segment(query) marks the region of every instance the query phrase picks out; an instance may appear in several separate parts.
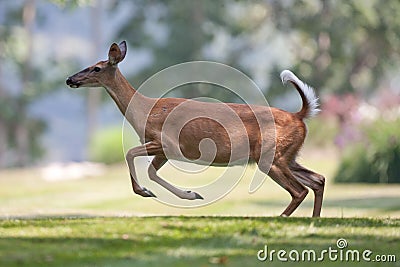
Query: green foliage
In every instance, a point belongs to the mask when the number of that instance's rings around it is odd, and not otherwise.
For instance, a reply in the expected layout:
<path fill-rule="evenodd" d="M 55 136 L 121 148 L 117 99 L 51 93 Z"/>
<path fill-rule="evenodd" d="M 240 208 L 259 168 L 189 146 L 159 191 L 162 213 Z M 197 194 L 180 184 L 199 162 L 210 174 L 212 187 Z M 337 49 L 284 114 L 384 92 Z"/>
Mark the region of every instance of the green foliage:
<path fill-rule="evenodd" d="M 365 141 L 353 145 L 347 148 L 340 164 L 334 180 L 338 182 L 350 183 L 354 182 L 377 183 L 400 183 L 400 142 L 399 138 L 400 134 L 400 119 L 393 121 L 389 121 L 379 120 L 364 127 L 364 132 L 366 137 Z"/>
<path fill-rule="evenodd" d="M 174 64 L 192 60 L 215 60 L 238 68 L 254 79 L 260 69 L 252 67 L 258 64 L 257 60 L 251 65 L 244 63 L 246 56 L 253 54 L 255 48 L 259 49 L 280 38 L 285 40 L 284 46 L 270 53 L 290 54 L 291 69 L 296 72 L 317 89 L 337 93 L 356 92 L 367 94 L 376 89 L 386 71 L 398 65 L 399 59 L 400 21 L 397 15 L 400 11 L 400 2 L 396 0 L 387 0 L 383 6 L 380 1 L 354 1 L 344 2 L 328 0 L 294 1 L 184 1 L 174 0 L 166 1 L 157 0 L 153 1 L 138 1 L 133 4 L 135 11 L 129 15 L 117 35 L 127 39 L 130 44 L 138 48 L 150 50 L 155 60 L 146 68 L 132 78 L 139 84 L 156 72 Z M 219 58 L 208 58 L 204 52 L 208 45 L 220 39 L 229 41 L 229 48 L 224 50 Z M 271 66 L 265 76 L 277 77 L 285 62 L 279 59 L 271 62 Z M 280 79 L 271 79 L 269 96 L 273 97 L 282 94 Z M 149 30 L 149 24 L 158 29 L 163 28 L 167 34 L 160 36 L 158 31 Z M 273 55 L 267 53 L 258 55 L 273 59 Z"/>
<path fill-rule="evenodd" d="M 380 1 L 350 1 L 346 2 L 332 1 L 294 1 L 288 6 L 286 2 L 276 1 L 270 6 L 273 10 L 274 18 L 278 30 L 292 33 L 294 44 L 297 65 L 293 68 L 303 75 L 307 81 L 318 89 L 327 89 L 332 92 L 340 93 L 351 92 L 357 92 L 368 93 L 376 89 L 385 71 L 398 63 L 399 57 L 400 21 L 395 14 L 400 10 L 400 2 L 396 0 L 388 0 L 383 6 Z"/>
<path fill-rule="evenodd" d="M 323 146 L 328 146 L 332 145 L 332 140 L 334 140 L 339 130 L 337 123 L 334 118 L 326 116 L 326 117 L 319 116 L 313 119 L 306 121 L 307 129 L 308 130 L 306 142 L 312 145 L 320 147 Z"/>
<path fill-rule="evenodd" d="M 189 1 L 172 0 L 168 1 L 141 1 L 135 2 L 134 7 L 136 11 L 131 13 L 119 31 L 118 35 L 127 40 L 134 47 L 150 50 L 155 60 L 147 67 L 134 77 L 135 83 L 140 84 L 157 72 L 167 67 L 183 62 L 199 60 L 204 60 L 203 51 L 206 45 L 212 41 L 213 35 L 206 27 L 206 23 L 218 23 L 224 15 L 226 1 L 214 1 L 210 0 L 202 1 Z M 198 96 L 198 88 L 192 88 L 182 93 L 180 96 L 190 98 L 194 96 Z M 149 25 L 165 33 L 160 36 L 153 33 L 155 31 L 149 31 Z"/>
<path fill-rule="evenodd" d="M 46 123 L 43 119 L 32 116 L 29 111 L 29 106 L 36 100 L 54 90 L 64 82 L 67 64 L 51 58 L 52 56 L 45 57 L 45 53 L 35 48 L 36 47 L 33 29 L 35 25 L 39 24 L 42 10 L 40 6 L 36 6 L 35 1 L 21 1 L 14 3 L 3 1 L 2 5 L 4 18 L 0 27 L 0 69 L 4 72 L 0 77 L 0 137 L 0 167 L 25 166 L 32 164 L 45 154 L 40 138 L 46 129 Z M 9 74 L 13 83 L 5 82 Z M 37 60 L 35 55 L 39 53 L 42 60 Z M 13 156 L 3 156 L 9 154 Z"/>
<path fill-rule="evenodd" d="M 50 2 L 55 4 L 61 7 L 77 7 L 89 5 L 95 1 L 93 0 L 49 0 Z"/>
<path fill-rule="evenodd" d="M 90 159 L 94 161 L 109 164 L 120 162 L 124 161 L 123 144 L 123 139 L 121 127 L 116 126 L 103 129 L 96 132 L 93 137 L 90 141 L 89 148 Z"/>

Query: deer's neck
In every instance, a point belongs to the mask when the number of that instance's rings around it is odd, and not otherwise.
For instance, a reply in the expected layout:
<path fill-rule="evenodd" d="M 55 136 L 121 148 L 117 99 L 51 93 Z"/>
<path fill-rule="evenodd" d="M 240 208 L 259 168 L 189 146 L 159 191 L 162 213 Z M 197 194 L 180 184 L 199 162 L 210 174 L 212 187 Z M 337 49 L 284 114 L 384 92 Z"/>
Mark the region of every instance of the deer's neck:
<path fill-rule="evenodd" d="M 136 91 L 117 68 L 115 72 L 115 76 L 109 79 L 105 82 L 104 86 L 109 94 L 113 99 L 121 112 L 133 127 L 141 139 L 144 137 L 144 127 L 146 123 L 147 118 L 150 111 L 155 102 L 154 99 L 145 96 Z"/>

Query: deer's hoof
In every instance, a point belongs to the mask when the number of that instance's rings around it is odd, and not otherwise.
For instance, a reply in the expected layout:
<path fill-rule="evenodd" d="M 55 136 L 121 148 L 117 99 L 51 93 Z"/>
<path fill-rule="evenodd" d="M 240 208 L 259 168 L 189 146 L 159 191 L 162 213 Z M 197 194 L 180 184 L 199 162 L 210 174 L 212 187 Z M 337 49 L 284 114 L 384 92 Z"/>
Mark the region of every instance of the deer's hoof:
<path fill-rule="evenodd" d="M 143 186 L 143 190 L 141 195 L 144 197 L 155 197 L 156 199 L 156 195 L 155 195 L 149 190 L 144 187 Z"/>
<path fill-rule="evenodd" d="M 204 198 L 199 194 L 195 192 L 194 192 L 196 199 L 199 199 L 204 200 Z"/>
<path fill-rule="evenodd" d="M 188 199 L 193 200 L 199 199 L 204 200 L 204 198 L 199 194 L 195 192 L 190 191 L 186 191 L 186 193 L 190 194 L 190 198 Z"/>

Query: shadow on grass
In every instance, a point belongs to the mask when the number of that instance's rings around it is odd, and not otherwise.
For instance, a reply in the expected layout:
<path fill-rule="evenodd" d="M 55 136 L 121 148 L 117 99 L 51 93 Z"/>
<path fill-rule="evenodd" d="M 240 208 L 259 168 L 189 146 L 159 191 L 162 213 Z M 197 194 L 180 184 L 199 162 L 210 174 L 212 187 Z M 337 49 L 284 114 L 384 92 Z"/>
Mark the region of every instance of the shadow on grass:
<path fill-rule="evenodd" d="M 385 211 L 391 211 L 400 210 L 400 197 L 372 197 L 370 198 L 357 198 L 335 199 L 336 200 L 329 199 L 325 199 L 323 203 L 323 207 L 338 208 L 366 209 L 375 209 L 373 210 L 379 209 Z M 257 204 L 255 205 L 268 206 L 279 207 L 284 206 L 286 202 L 280 201 L 258 201 L 253 203 Z M 306 201 L 301 204 L 304 207 L 313 207 L 313 201 Z"/>
<path fill-rule="evenodd" d="M 54 266 L 82 266 L 87 265 L 106 266 L 188 266 L 192 264 L 199 265 L 207 265 L 212 257 L 228 257 L 238 263 L 245 261 L 255 261 L 256 259 L 252 253 L 248 246 L 232 243 L 231 237 L 220 237 L 215 239 L 205 238 L 187 238 L 187 240 L 183 240 L 179 238 L 170 238 L 153 235 L 146 235 L 142 240 L 97 238 L 0 238 L 0 244 L 1 266 L 43 266 L 47 264 Z"/>

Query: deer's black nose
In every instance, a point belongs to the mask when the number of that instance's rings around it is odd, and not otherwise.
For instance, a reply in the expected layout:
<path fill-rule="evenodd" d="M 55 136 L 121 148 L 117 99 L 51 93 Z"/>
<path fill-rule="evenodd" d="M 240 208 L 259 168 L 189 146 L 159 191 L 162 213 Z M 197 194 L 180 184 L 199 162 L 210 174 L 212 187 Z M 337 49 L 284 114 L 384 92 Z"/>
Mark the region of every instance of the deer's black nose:
<path fill-rule="evenodd" d="M 66 84 L 72 88 L 78 88 L 80 85 L 80 83 L 74 80 L 70 77 L 68 77 L 66 81 Z"/>
<path fill-rule="evenodd" d="M 66 81 L 67 86 L 68 85 L 71 85 L 73 83 L 71 78 L 69 76 Z"/>

